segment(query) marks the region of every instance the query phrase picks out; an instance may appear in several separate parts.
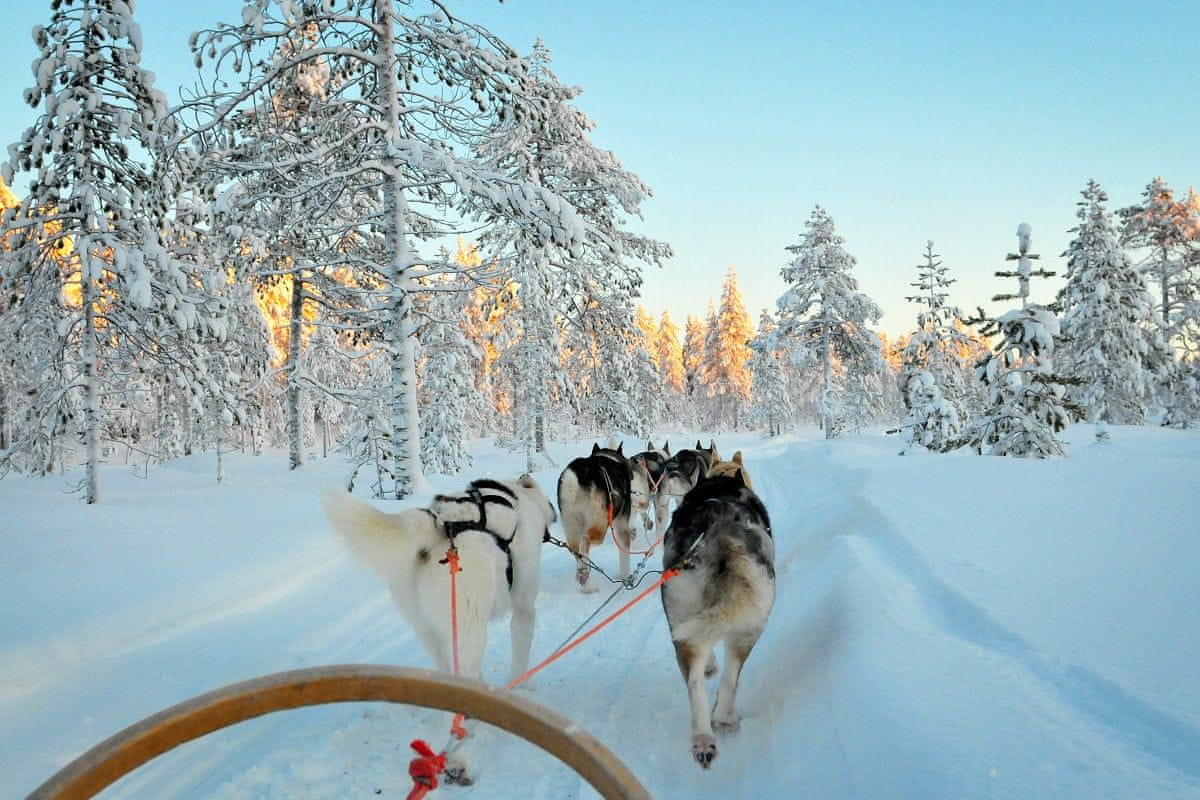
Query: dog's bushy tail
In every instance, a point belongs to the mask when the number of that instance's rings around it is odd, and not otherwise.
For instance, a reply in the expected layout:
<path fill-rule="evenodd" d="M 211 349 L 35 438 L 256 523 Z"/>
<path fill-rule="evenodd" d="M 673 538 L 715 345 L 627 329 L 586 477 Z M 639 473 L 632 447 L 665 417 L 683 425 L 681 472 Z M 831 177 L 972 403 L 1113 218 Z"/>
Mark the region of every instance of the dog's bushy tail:
<path fill-rule="evenodd" d="M 409 530 L 411 526 L 405 518 L 410 515 L 414 517 L 413 522 L 420 524 L 428 514 L 421 509 L 411 509 L 395 514 L 386 513 L 340 490 L 327 490 L 321 497 L 325 513 L 331 524 L 338 532 L 357 561 L 386 579 L 392 578 L 397 565 L 412 557 L 419 530 Z"/>

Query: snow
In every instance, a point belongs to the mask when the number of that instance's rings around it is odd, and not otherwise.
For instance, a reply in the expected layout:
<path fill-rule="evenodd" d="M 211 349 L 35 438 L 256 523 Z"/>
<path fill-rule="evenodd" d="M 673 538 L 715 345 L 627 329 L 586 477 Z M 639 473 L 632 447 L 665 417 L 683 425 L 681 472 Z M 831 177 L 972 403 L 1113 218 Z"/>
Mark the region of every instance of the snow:
<path fill-rule="evenodd" d="M 1200 798 L 1200 643 L 1199 432 L 1109 425 L 1110 442 L 1095 442 L 1092 425 L 1068 428 L 1069 458 L 1033 460 L 919 453 L 897 457 L 897 439 L 869 433 L 826 442 L 815 431 L 768 440 L 748 435 L 715 436 L 722 453 L 740 448 L 771 515 L 777 546 L 778 600 L 763 637 L 747 663 L 740 691 L 741 731 L 721 739 L 714 769 L 702 772 L 689 758 L 687 703 L 659 603 L 651 598 L 534 678 L 524 695 L 569 717 L 612 749 L 656 797 L 1005 798 Z M 9 475 L 0 486 L 0 776 L 0 798 L 20 798 L 85 749 L 152 712 L 227 683 L 298 666 L 352 662 L 430 666 L 416 636 L 398 619 L 382 583 L 354 565 L 319 515 L 319 491 L 342 481 L 343 464 L 312 457 L 302 471 L 287 473 L 286 454 L 224 454 L 226 483 L 215 485 L 215 455 L 187 457 L 138 477 L 129 467 L 107 467 L 105 504 L 90 507 L 62 491 L 79 477 L 33 478 Z M 105 798 L 403 797 L 408 791 L 409 740 L 445 741 L 443 714 L 383 704 L 350 704 L 272 714 L 187 744 L 121 780 Z M 595 796 L 572 771 L 523 741 L 482 729 L 473 748 L 480 781 L 472 788 L 437 790 L 441 796 L 546 800 Z M 562 550 L 546 547 L 533 657 L 539 661 L 608 594 L 582 595 L 572 585 L 573 563 Z M 522 471 L 525 456 L 475 441 L 472 476 L 430 476 L 437 491 L 455 490 L 475 475 L 508 476 Z M 507 624 L 493 623 L 485 678 L 500 683 L 507 673 Z M 559 465 L 591 447 L 589 441 L 551 446 Z M 603 565 L 616 565 L 616 552 L 607 544 L 592 554 Z M 535 475 L 549 489 L 558 477 L 553 467 Z M 672 442 L 710 437 L 671 432 Z"/>

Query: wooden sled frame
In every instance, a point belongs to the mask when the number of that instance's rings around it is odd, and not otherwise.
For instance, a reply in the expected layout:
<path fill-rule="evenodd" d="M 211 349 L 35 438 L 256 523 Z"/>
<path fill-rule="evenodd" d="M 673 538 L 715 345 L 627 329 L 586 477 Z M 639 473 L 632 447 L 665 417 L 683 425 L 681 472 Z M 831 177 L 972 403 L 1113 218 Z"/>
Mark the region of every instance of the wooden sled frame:
<path fill-rule="evenodd" d="M 608 800 L 652 800 L 635 776 L 605 746 L 569 719 L 512 692 L 472 680 L 420 669 L 372 665 L 335 665 L 282 672 L 227 686 L 191 699 L 139 721 L 82 754 L 36 789 L 26 800 L 85 800 L 145 763 L 179 745 L 225 727 L 276 711 L 337 702 L 385 701 L 461 713 L 524 738 L 566 763 Z M 407 765 L 398 761 L 396 769 L 401 772 Z"/>

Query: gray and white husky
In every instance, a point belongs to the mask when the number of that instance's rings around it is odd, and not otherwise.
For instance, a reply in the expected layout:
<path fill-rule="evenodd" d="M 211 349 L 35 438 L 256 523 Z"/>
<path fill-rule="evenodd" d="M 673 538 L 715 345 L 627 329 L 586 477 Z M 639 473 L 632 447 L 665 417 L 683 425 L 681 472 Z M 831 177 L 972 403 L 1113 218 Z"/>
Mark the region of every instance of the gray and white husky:
<path fill-rule="evenodd" d="M 585 560 L 592 546 L 603 542 L 611 525 L 616 537 L 620 554 L 620 579 L 627 578 L 630 572 L 629 553 L 632 536 L 630 525 L 632 502 L 631 488 L 634 469 L 623 453 L 622 446 L 612 449 L 593 445 L 590 456 L 573 459 L 560 474 L 557 487 L 557 497 L 565 541 L 577 560 L 576 577 L 583 592 L 597 591 L 589 582 L 591 568 Z"/>
<path fill-rule="evenodd" d="M 666 504 L 673 500 L 679 505 L 687 492 L 706 476 L 711 465 L 720 459 L 714 442 L 710 440 L 709 448 L 703 448 L 698 440 L 694 448 L 680 450 L 669 457 L 663 466 L 663 475 L 659 490 Z"/>
<path fill-rule="evenodd" d="M 327 491 L 322 498 L 325 513 L 356 559 L 385 580 L 397 609 L 415 631 L 438 669 L 450 673 L 453 665 L 449 567 L 444 562 L 453 537 L 461 568 L 456 580 L 460 675 L 480 679 L 489 621 L 512 609 L 510 678 L 522 676 L 527 669 L 534 626 L 534 601 L 539 588 L 542 539 L 556 516 L 553 506 L 532 477 L 525 475 L 510 481 L 474 480 L 463 493 L 436 496 L 429 508 L 411 508 L 389 514 L 342 491 Z M 447 763 L 448 782 L 471 783 L 461 751 Z"/>
<path fill-rule="evenodd" d="M 713 731 L 727 732 L 737 730 L 739 719 L 735 710 L 735 696 L 742 667 L 760 636 L 773 605 L 775 592 L 774 545 L 767 510 L 757 496 L 746 486 L 741 473 L 701 478 L 675 511 L 664 540 L 664 566 L 681 566 L 681 573 L 662 585 L 661 596 L 678 663 L 687 687 L 691 713 L 691 753 L 703 768 L 708 768 L 718 753 Z M 714 708 L 710 711 L 706 679 L 716 671 L 715 644 L 724 643 L 724 663 Z"/>

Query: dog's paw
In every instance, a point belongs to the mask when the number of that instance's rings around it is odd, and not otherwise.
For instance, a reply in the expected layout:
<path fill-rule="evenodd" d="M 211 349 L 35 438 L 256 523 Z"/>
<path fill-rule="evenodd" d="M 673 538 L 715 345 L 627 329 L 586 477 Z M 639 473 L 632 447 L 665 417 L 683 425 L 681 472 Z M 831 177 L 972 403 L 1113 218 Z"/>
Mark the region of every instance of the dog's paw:
<path fill-rule="evenodd" d="M 445 784 L 450 785 L 469 786 L 473 784 L 475 780 L 474 776 L 468 769 L 465 763 L 460 760 L 454 759 L 450 759 L 447 763 L 444 774 L 445 776 L 444 780 Z"/>
<path fill-rule="evenodd" d="M 598 587 L 588 584 L 581 584 L 580 589 L 581 593 L 588 594 L 594 593 L 598 591 Z"/>
<path fill-rule="evenodd" d="M 728 718 L 722 718 L 714 717 L 712 720 L 712 727 L 717 733 L 728 734 L 736 732 L 740 727 L 740 720 L 735 716 Z"/>
<path fill-rule="evenodd" d="M 707 769 L 711 766 L 712 761 L 716 758 L 717 750 L 715 739 L 712 735 L 706 734 L 694 734 L 692 738 L 692 745 L 691 749 L 693 757 L 699 763 L 702 768 Z"/>

